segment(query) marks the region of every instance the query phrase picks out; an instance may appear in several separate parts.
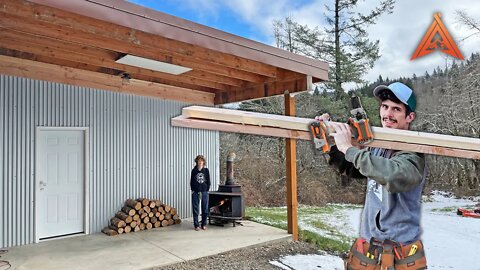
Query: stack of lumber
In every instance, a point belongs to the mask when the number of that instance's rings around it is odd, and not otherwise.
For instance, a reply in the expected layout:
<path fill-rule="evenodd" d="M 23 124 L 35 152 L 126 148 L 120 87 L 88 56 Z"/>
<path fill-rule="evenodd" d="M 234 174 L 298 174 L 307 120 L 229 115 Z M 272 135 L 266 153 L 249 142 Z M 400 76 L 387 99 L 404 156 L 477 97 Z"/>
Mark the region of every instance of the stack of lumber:
<path fill-rule="evenodd" d="M 174 126 L 240 133 L 307 140 L 312 139 L 309 129 L 309 125 L 314 119 L 310 119 L 288 116 L 267 114 L 226 109 L 197 106 L 192 106 L 183 108 L 182 115 L 171 119 L 171 124 Z M 430 154 L 476 159 L 480 159 L 480 139 L 475 138 L 445 135 L 406 130 L 372 127 L 374 135 L 374 140 L 368 146 Z"/>
<path fill-rule="evenodd" d="M 110 236 L 125 233 L 135 232 L 147 229 L 148 230 L 153 228 L 164 227 L 176 224 L 180 224 L 181 220 L 178 215 L 176 209 L 168 205 L 164 204 L 159 200 L 150 200 L 145 198 L 141 198 L 136 200 L 130 199 L 126 200 L 122 209 L 115 214 L 115 216 L 110 219 L 109 226 L 105 227 L 102 232 Z"/>

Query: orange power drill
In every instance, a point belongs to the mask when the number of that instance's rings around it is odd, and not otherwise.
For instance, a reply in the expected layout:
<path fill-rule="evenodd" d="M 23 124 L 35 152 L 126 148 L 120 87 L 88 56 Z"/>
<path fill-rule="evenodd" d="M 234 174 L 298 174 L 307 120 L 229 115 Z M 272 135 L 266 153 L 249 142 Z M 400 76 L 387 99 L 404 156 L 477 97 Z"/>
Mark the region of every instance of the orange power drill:
<path fill-rule="evenodd" d="M 353 131 L 352 135 L 356 142 L 361 145 L 367 144 L 373 140 L 373 135 L 367 115 L 361 104 L 359 97 L 354 94 L 351 98 L 351 106 L 352 110 L 350 111 L 352 116 L 348 119 L 347 123 L 351 126 Z M 321 150 L 324 154 L 329 153 L 332 146 L 335 145 L 334 139 L 330 135 L 331 131 L 328 126 L 328 121 L 314 121 L 310 124 L 310 128 L 313 139 L 315 151 L 317 152 Z"/>

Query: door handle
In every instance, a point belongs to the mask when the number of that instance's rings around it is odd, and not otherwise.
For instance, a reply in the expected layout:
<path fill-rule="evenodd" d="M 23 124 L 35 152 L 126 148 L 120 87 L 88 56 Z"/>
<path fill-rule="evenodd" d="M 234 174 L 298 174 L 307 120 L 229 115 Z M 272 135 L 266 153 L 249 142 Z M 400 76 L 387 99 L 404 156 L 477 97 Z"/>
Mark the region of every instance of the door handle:
<path fill-rule="evenodd" d="M 40 181 L 39 184 L 40 190 L 44 190 L 44 187 L 48 186 L 47 185 L 47 183 L 43 181 Z"/>

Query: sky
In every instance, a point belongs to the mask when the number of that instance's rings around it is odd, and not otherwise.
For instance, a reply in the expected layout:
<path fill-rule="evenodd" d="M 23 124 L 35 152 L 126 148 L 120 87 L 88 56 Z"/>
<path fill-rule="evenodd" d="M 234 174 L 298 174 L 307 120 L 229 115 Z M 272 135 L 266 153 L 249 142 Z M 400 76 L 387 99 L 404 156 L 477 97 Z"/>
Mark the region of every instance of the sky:
<path fill-rule="evenodd" d="M 447 63 L 451 63 L 452 59 L 439 51 L 412 61 L 410 59 L 414 51 L 432 23 L 434 13 L 440 12 L 442 21 L 459 48 L 465 58 L 469 57 L 471 53 L 480 51 L 480 34 L 464 39 L 474 33 L 457 21 L 456 11 L 461 10 L 480 21 L 480 0 L 397 0 L 392 14 L 385 14 L 380 17 L 376 24 L 368 27 L 367 31 L 371 40 L 379 40 L 381 57 L 363 79 L 367 81 L 375 81 L 380 74 L 383 78 L 411 77 L 414 73 L 418 76 L 424 75 L 426 69 L 430 74 L 437 65 L 444 68 Z M 274 45 L 272 22 L 290 15 L 296 21 L 311 28 L 317 27 L 322 28 L 326 25 L 325 16 L 326 12 L 325 5 L 333 6 L 334 0 L 279 0 L 275 1 L 257 0 L 185 0 L 181 1 L 169 0 L 128 0 L 131 2 L 185 19 L 270 45 Z M 360 0 L 355 12 L 366 13 L 378 5 L 381 0 Z"/>

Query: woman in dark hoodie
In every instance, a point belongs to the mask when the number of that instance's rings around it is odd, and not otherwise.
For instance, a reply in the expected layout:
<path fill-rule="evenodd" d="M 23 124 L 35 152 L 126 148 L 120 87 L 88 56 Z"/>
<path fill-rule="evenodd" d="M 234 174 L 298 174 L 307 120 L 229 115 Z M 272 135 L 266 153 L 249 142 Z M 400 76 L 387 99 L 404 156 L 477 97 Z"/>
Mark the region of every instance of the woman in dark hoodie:
<path fill-rule="evenodd" d="M 198 221 L 199 209 L 199 201 L 201 196 L 201 208 L 202 212 L 201 229 L 206 230 L 206 224 L 208 212 L 208 192 L 210 188 L 210 176 L 208 168 L 205 167 L 206 165 L 205 157 L 202 155 L 198 155 L 195 159 L 196 166 L 192 169 L 191 174 L 190 184 L 192 192 L 192 203 L 193 213 L 194 227 L 197 232 L 200 226 Z"/>

